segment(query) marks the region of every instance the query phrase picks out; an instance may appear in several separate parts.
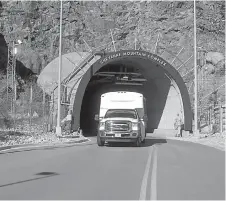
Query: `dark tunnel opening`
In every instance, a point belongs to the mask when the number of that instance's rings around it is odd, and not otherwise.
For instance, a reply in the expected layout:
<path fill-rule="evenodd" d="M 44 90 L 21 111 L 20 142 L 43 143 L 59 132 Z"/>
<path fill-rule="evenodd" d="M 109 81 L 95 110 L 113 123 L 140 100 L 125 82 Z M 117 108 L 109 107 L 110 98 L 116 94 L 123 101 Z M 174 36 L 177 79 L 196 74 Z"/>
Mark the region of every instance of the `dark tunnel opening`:
<path fill-rule="evenodd" d="M 80 128 L 82 129 L 85 136 L 97 136 L 97 128 L 98 122 L 94 120 L 95 114 L 99 113 L 100 102 L 100 98 L 101 94 L 112 91 L 126 91 L 137 92 L 142 93 L 147 100 L 147 104 L 148 124 L 147 132 L 153 132 L 154 129 L 158 128 L 159 123 L 161 119 L 171 84 L 170 80 L 165 74 L 163 70 L 157 66 L 150 66 L 146 67 L 151 64 L 143 62 L 143 67 L 136 65 L 137 63 L 133 61 L 122 61 L 118 63 L 109 64 L 101 68 L 91 79 L 86 89 L 83 99 L 81 108 L 80 119 Z M 125 76 L 128 79 L 123 80 Z M 152 68 L 152 72 L 150 72 L 150 68 Z"/>
<path fill-rule="evenodd" d="M 145 79 L 139 71 L 140 70 L 131 66 L 127 66 L 120 64 L 109 65 L 105 66 L 98 71 L 91 79 L 87 87 L 83 98 L 80 117 L 80 126 L 86 136 L 90 135 L 91 136 L 96 135 L 97 128 L 98 122 L 94 121 L 95 114 L 99 114 L 100 104 L 100 96 L 104 93 L 114 91 L 130 91 L 143 93 L 142 90 L 142 83 Z M 128 76 L 128 80 L 125 82 L 122 81 L 125 76 Z M 125 85 L 123 84 L 128 83 Z"/>

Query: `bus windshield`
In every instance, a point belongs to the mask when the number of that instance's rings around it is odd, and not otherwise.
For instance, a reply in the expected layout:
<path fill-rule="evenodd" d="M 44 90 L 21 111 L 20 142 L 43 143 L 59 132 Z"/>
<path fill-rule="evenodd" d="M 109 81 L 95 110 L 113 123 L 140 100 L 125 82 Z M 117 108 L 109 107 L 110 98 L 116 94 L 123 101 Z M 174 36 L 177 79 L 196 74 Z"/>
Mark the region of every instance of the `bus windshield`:
<path fill-rule="evenodd" d="M 136 111 L 131 109 L 132 110 L 128 109 L 111 109 L 107 111 L 105 115 L 105 118 L 117 118 L 115 117 L 122 118 L 132 118 L 136 119 L 137 117 Z"/>

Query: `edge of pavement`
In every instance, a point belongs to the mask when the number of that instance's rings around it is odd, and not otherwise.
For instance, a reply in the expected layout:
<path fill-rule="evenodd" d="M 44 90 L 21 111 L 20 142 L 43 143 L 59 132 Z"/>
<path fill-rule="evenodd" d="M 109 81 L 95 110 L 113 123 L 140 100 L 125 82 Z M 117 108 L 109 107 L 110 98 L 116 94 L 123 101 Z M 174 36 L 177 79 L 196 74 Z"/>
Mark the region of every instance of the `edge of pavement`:
<path fill-rule="evenodd" d="M 147 136 L 152 138 L 153 139 L 161 139 L 177 141 L 182 141 L 182 142 L 198 144 L 204 146 L 205 146 L 219 150 L 225 152 L 226 150 L 225 145 L 219 146 L 220 145 L 215 146 L 215 144 L 207 143 L 204 141 L 201 140 L 206 138 L 200 138 L 196 136 L 194 136 L 190 138 L 186 138 L 182 137 L 183 138 L 178 137 L 166 136 L 159 136 L 149 135 L 151 134 L 147 135 Z"/>
<path fill-rule="evenodd" d="M 7 151 L 14 150 L 22 150 L 28 148 L 47 148 L 63 146 L 65 145 L 80 144 L 87 142 L 91 141 L 89 140 L 91 139 L 85 137 L 79 140 L 73 140 L 65 142 L 48 143 L 34 143 L 24 144 L 20 144 L 4 146 L 0 146 L 0 153 L 6 153 Z"/>

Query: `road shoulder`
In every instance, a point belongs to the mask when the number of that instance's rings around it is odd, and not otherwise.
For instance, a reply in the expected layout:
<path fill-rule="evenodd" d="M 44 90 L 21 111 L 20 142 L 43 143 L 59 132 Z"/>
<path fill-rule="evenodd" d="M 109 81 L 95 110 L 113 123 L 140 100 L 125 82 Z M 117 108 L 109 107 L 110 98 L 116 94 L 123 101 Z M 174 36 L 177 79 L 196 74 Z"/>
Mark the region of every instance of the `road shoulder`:
<path fill-rule="evenodd" d="M 160 136 L 155 135 L 155 136 L 152 134 L 148 134 L 148 137 L 163 139 L 170 140 L 174 140 L 188 142 L 195 143 L 203 145 L 217 149 L 223 151 L 225 151 L 225 135 L 214 135 L 204 136 L 198 137 L 194 136 L 176 137 Z"/>
<path fill-rule="evenodd" d="M 73 145 L 89 142 L 90 140 L 87 138 L 83 136 L 78 136 L 75 138 L 71 137 L 65 138 L 67 137 L 62 138 L 56 137 L 56 140 L 50 141 L 38 141 L 38 144 L 35 140 L 34 143 L 20 143 L 22 144 L 17 143 L 10 145 L 0 146 L 0 153 L 4 153 L 14 151 L 21 151 L 29 149 L 47 148 L 56 147 L 61 147 Z"/>

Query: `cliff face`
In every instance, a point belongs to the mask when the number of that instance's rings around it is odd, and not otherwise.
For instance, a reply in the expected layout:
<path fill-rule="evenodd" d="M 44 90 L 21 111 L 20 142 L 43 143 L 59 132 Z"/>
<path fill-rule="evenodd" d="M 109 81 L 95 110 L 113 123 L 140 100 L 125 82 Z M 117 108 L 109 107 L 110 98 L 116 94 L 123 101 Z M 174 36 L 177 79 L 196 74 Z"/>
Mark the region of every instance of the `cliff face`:
<path fill-rule="evenodd" d="M 137 37 L 137 47 L 146 50 L 153 50 L 159 32 L 161 36 L 161 40 L 157 51 L 160 53 L 166 48 L 170 49 L 172 53 L 177 54 L 182 46 L 186 50 L 181 53 L 181 60 L 186 61 L 193 53 L 193 2 L 185 1 L 181 2 L 175 1 L 171 2 L 167 1 L 163 2 L 157 1 L 140 2 L 96 1 L 86 1 L 82 2 L 70 1 L 63 1 L 63 53 L 67 53 L 80 50 L 81 51 L 87 50 L 87 46 L 82 39 L 84 39 L 89 45 L 92 48 L 111 42 L 110 29 L 116 41 L 116 49 L 129 49 L 134 48 L 135 34 Z M 3 1 L 0 6 L 1 22 L 0 29 L 6 41 L 10 43 L 14 39 L 21 39 L 23 43 L 18 50 L 17 58 L 28 68 L 37 74 L 52 60 L 58 56 L 59 30 L 59 24 L 60 2 L 54 1 Z M 224 9 L 225 5 L 224 1 L 208 2 L 210 1 L 199 1 L 197 4 L 197 40 L 198 48 L 204 49 L 208 52 L 216 52 L 224 56 L 224 22 L 225 16 Z M 224 62 L 220 61 L 214 64 L 213 59 L 209 59 L 208 70 L 209 74 L 224 68 Z M 5 49 L 1 50 L 0 68 L 4 69 L 6 65 Z M 187 68 L 181 68 L 182 74 L 188 70 Z M 192 61 L 188 68 L 193 68 Z M 192 76 L 188 76 L 187 79 L 192 79 Z M 0 44 L 2 40 L 0 37 Z"/>
<path fill-rule="evenodd" d="M 102 1 L 92 2 L 80 2 L 70 1 L 68 2 L 63 2 L 63 53 L 73 52 L 77 49 L 87 49 L 81 38 L 82 36 L 92 48 L 110 41 L 110 29 L 114 29 L 113 33 L 118 43 L 115 45 L 120 49 L 131 48 L 134 43 L 134 35 L 138 32 L 138 39 L 143 49 L 150 48 L 155 44 L 158 33 L 161 33 L 164 42 L 159 45 L 163 48 L 168 46 L 172 47 L 172 51 L 176 52 L 178 46 L 183 46 L 192 52 L 193 40 L 193 2 L 111 2 Z M 25 65 L 37 72 L 58 55 L 59 29 L 59 16 L 60 2 L 52 1 L 2 1 L 1 24 L 1 30 L 7 42 L 20 38 L 24 42 L 22 46 L 18 57 Z M 201 2 L 197 2 L 197 10 L 198 46 L 210 51 L 216 51 L 224 54 L 224 2 Z"/>

